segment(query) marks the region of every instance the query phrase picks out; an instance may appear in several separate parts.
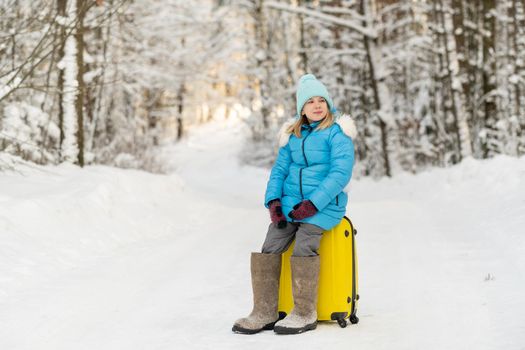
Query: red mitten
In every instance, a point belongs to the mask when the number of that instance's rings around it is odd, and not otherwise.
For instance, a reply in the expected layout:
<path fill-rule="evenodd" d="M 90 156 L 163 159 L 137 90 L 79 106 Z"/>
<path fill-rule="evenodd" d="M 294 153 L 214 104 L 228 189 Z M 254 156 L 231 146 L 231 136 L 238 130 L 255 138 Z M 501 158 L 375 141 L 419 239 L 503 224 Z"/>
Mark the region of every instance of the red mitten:
<path fill-rule="evenodd" d="M 283 214 L 282 209 L 281 201 L 279 199 L 275 199 L 269 202 L 269 207 L 270 215 L 272 223 L 276 224 L 278 228 L 282 228 L 286 227 L 287 222 L 286 219 Z"/>
<path fill-rule="evenodd" d="M 294 206 L 292 211 L 288 214 L 292 219 L 297 220 L 302 220 L 306 218 L 310 217 L 316 214 L 318 210 L 317 209 L 313 203 L 309 200 L 305 200 L 300 203 Z"/>

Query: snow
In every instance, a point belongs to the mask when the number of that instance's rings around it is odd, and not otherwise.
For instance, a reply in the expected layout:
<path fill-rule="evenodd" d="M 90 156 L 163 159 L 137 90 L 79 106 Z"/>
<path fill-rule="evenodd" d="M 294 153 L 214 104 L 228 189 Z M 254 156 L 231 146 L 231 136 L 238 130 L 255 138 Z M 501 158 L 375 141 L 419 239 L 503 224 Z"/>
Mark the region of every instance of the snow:
<path fill-rule="evenodd" d="M 192 129 L 185 140 L 162 151 L 171 164 L 168 176 L 93 165 L 82 169 L 69 164 L 43 167 L 17 166 L 17 171 L 0 173 L 0 349 L 291 349 L 355 348 L 360 349 L 523 349 L 525 342 L 525 237 L 525 158 L 498 157 L 484 162 L 468 158 L 456 167 L 429 171 L 418 175 L 404 174 L 379 181 L 368 179 L 354 180 L 347 213 L 358 229 L 357 242 L 359 262 L 359 324 L 342 329 L 334 323 L 321 323 L 316 331 L 297 336 L 278 336 L 269 331 L 248 337 L 230 332 L 234 319 L 248 314 L 251 308 L 249 253 L 261 247 L 269 217 L 262 204 L 269 169 L 238 165 L 237 156 L 247 132 L 232 118 Z"/>

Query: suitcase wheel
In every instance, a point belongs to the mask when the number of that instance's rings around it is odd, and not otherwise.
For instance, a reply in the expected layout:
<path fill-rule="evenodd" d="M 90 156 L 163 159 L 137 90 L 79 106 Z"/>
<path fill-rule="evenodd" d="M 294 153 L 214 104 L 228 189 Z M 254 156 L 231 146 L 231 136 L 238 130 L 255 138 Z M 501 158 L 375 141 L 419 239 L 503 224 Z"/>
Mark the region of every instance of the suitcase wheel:
<path fill-rule="evenodd" d="M 347 321 L 344 319 L 338 319 L 337 321 L 339 325 L 341 328 L 345 328 L 347 325 Z"/>
<path fill-rule="evenodd" d="M 359 318 L 355 315 L 351 315 L 349 319 L 352 324 L 357 324 L 359 322 Z"/>

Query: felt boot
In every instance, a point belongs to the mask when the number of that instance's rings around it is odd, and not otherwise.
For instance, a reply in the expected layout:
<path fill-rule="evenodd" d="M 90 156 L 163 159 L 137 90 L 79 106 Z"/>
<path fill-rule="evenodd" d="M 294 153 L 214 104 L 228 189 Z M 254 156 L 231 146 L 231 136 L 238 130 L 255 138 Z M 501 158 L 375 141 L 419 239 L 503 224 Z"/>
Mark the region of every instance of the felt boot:
<path fill-rule="evenodd" d="M 237 333 L 248 334 L 254 334 L 264 330 L 272 330 L 275 323 L 279 320 L 278 307 L 279 284 L 281 268 L 281 254 L 274 254 L 252 253 L 251 258 L 251 272 L 253 295 L 253 309 L 250 315 L 235 322 L 232 330 Z"/>
<path fill-rule="evenodd" d="M 274 331 L 279 334 L 296 334 L 315 329 L 317 325 L 317 305 L 318 285 L 320 265 L 320 260 L 319 256 L 303 257 L 297 257 L 291 256 L 292 283 L 292 291 L 294 303 L 294 307 L 288 316 L 275 324 Z"/>

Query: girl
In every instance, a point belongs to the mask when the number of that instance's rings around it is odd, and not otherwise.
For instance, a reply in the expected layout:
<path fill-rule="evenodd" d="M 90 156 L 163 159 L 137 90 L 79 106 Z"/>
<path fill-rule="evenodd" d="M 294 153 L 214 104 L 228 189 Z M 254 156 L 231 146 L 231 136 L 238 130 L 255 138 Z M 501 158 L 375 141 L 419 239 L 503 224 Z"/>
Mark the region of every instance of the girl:
<path fill-rule="evenodd" d="M 319 269 L 318 249 L 323 231 L 330 229 L 339 223 L 345 214 L 348 196 L 343 190 L 350 180 L 354 161 L 354 146 L 351 138 L 356 136 L 355 124 L 348 116 L 341 116 L 336 122 L 333 115 L 335 109 L 326 87 L 311 74 L 300 77 L 296 94 L 297 111 L 298 117 L 283 126 L 280 137 L 280 148 L 267 185 L 264 205 L 269 209 L 271 221 L 261 253 L 251 253 L 251 269 L 254 304 L 253 311 L 248 317 L 237 320 L 232 328 L 234 332 L 248 334 L 271 329 L 280 334 L 294 334 L 315 329 L 317 324 L 317 296 Z M 294 308 L 286 318 L 278 320 L 278 299 L 281 264 L 281 254 L 287 250 L 295 237 L 295 244 L 291 259 L 292 279 L 292 289 Z"/>

